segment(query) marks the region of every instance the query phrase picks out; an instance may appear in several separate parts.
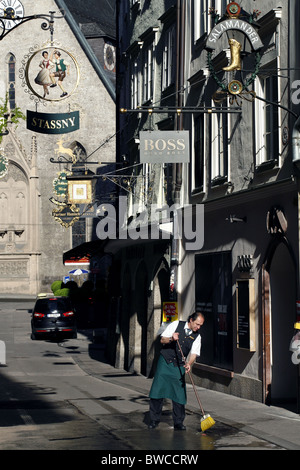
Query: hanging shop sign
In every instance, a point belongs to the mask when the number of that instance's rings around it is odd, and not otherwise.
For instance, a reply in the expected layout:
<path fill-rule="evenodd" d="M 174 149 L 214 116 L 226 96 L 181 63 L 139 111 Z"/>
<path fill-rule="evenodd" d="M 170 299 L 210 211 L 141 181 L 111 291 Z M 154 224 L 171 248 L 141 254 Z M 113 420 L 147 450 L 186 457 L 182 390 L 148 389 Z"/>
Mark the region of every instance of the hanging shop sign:
<path fill-rule="evenodd" d="M 20 70 L 20 77 L 26 92 L 30 93 L 35 101 L 60 101 L 69 98 L 75 91 L 78 85 L 80 76 L 78 64 L 74 56 L 68 51 L 59 46 L 55 46 L 51 44 L 46 44 L 42 49 L 38 46 L 31 49 L 22 62 L 23 66 Z"/>
<path fill-rule="evenodd" d="M 57 177 L 53 181 L 53 188 L 55 195 L 63 200 L 65 200 L 67 195 L 68 187 L 68 185 L 67 176 L 71 175 L 71 173 L 67 171 L 62 171 L 60 172 L 59 172 Z"/>
<path fill-rule="evenodd" d="M 140 163 L 187 163 L 190 161 L 189 142 L 189 131 L 142 131 L 139 133 L 140 143 Z"/>
<path fill-rule="evenodd" d="M 237 347 L 241 349 L 246 349 L 252 352 L 256 351 L 256 339 L 255 335 L 256 327 L 255 304 L 255 279 L 241 279 L 237 280 L 236 293 L 237 317 Z"/>
<path fill-rule="evenodd" d="M 211 75 L 218 85 L 218 89 L 214 96 L 215 102 L 221 102 L 229 96 L 231 97 L 232 101 L 239 96 L 252 102 L 255 97 L 255 93 L 249 89 L 250 85 L 254 82 L 259 71 L 262 54 L 263 43 L 254 25 L 254 21 L 257 17 L 259 13 L 255 11 L 252 15 L 244 15 L 248 21 L 242 20 L 240 18 L 242 10 L 239 4 L 235 2 L 231 2 L 227 7 L 226 12 L 225 19 L 218 20 L 206 40 L 206 48 L 208 56 L 208 64 Z M 230 60 L 228 65 L 219 70 L 215 69 L 214 62 L 214 57 L 224 50 L 225 44 L 223 37 L 225 33 L 228 40 L 228 44 L 230 51 Z M 243 54 L 247 50 L 243 50 L 247 43 L 250 44 L 250 48 L 255 57 L 253 70 L 247 70 L 243 71 L 243 58 L 250 54 Z M 241 39 L 242 36 L 246 37 L 246 41 Z"/>
<path fill-rule="evenodd" d="M 170 302 L 163 302 L 163 322 L 170 322 L 177 321 L 178 319 L 178 303 L 169 301 Z"/>
<path fill-rule="evenodd" d="M 67 204 L 63 204 L 65 205 L 61 205 L 59 208 L 52 210 L 52 215 L 56 221 L 58 221 L 63 227 L 67 228 L 71 226 L 76 222 L 79 220 L 80 216 L 79 212 L 79 208 L 74 205 Z"/>
<path fill-rule="evenodd" d="M 262 48 L 263 44 L 257 32 L 252 25 L 245 21 L 237 19 L 232 19 L 228 20 L 222 21 L 215 26 L 212 30 L 207 39 L 206 48 L 214 50 L 217 48 L 218 42 L 223 33 L 226 33 L 230 30 L 236 30 L 241 32 L 246 35 L 252 46 L 253 50 L 258 50 Z"/>
<path fill-rule="evenodd" d="M 92 203 L 94 194 L 93 193 L 93 184 L 92 180 L 83 180 L 79 181 L 68 181 L 68 202 L 72 204 L 88 204 Z"/>
<path fill-rule="evenodd" d="M 39 113 L 27 110 L 27 129 L 36 132 L 46 134 L 61 134 L 73 132 L 79 129 L 79 111 L 64 113 L 48 114 L 50 113 Z"/>

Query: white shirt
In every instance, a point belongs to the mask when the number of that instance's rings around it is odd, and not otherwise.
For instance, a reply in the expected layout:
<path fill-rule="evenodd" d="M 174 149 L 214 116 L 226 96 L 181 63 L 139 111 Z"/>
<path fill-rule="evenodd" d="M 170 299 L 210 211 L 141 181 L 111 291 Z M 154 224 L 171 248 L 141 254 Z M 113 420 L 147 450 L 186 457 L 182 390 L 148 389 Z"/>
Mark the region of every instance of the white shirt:
<path fill-rule="evenodd" d="M 171 338 L 173 334 L 176 330 L 179 323 L 179 321 L 174 321 L 168 325 L 161 335 L 163 337 Z M 201 335 L 199 334 L 194 342 L 193 342 L 190 354 L 194 354 L 198 356 L 200 356 L 201 350 Z M 188 322 L 186 322 L 184 328 L 188 330 Z M 192 332 L 192 329 L 188 331 Z"/>

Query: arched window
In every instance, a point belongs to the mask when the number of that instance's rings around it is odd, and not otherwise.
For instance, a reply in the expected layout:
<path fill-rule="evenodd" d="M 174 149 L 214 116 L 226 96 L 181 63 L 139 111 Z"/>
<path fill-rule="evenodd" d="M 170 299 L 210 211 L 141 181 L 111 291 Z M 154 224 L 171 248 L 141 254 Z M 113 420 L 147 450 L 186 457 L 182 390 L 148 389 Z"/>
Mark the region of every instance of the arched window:
<path fill-rule="evenodd" d="M 14 109 L 16 107 L 15 96 L 15 72 L 16 60 L 14 55 L 9 53 L 8 58 L 8 95 L 9 105 L 10 109 Z"/>

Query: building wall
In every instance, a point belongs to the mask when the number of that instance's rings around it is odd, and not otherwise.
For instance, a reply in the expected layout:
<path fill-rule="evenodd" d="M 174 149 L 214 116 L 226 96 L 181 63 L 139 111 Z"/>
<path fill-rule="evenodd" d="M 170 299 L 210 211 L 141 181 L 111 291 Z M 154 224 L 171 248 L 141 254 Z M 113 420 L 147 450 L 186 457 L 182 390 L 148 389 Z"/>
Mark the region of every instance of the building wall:
<path fill-rule="evenodd" d="M 241 114 L 228 114 L 228 168 L 224 179 L 213 185 L 213 160 L 215 155 L 213 125 L 214 116 L 205 114 L 204 119 L 204 159 L 203 187 L 196 187 L 193 171 L 190 176 L 191 204 L 204 204 L 204 247 L 196 253 L 182 251 L 180 298 L 182 311 L 197 305 L 197 290 L 195 270 L 202 259 L 197 255 L 229 253 L 232 265 L 230 281 L 232 290 L 231 303 L 225 311 L 229 326 L 226 332 L 219 330 L 221 316 L 225 312 L 215 303 L 212 310 L 206 306 L 206 324 L 203 328 L 203 354 L 194 368 L 197 383 L 208 387 L 259 401 L 292 401 L 297 399 L 297 369 L 292 365 L 288 348 L 293 332 L 298 284 L 298 199 L 297 172 L 293 164 L 292 132 L 294 121 L 289 82 L 289 59 L 286 46 L 289 39 L 289 3 L 271 1 L 263 4 L 258 22 L 261 26 L 259 33 L 264 44 L 260 68 L 253 85 L 257 95 L 253 103 L 241 99 Z M 187 7 L 188 17 L 186 35 L 187 54 L 186 67 L 186 84 L 192 84 L 186 95 L 186 102 L 192 107 L 197 101 L 200 105 L 213 106 L 212 96 L 218 87 L 206 68 L 207 54 L 205 47 L 205 37 L 200 34 L 197 41 L 193 42 L 193 10 L 191 1 Z M 263 121 L 258 122 L 263 113 L 258 97 L 263 97 L 259 82 L 269 74 L 278 80 L 278 135 L 279 156 L 275 165 L 261 164 L 259 142 L 263 132 Z M 239 348 L 237 341 L 238 326 L 237 279 L 247 277 L 254 280 L 255 302 L 255 351 Z M 283 210 L 288 223 L 287 232 L 280 234 L 269 233 L 267 229 L 267 216 L 274 206 Z M 232 339 L 232 363 L 226 367 L 225 358 L 220 358 L 221 339 L 224 334 Z M 237 265 L 237 258 L 242 255 L 253 255 L 253 267 L 248 273 L 240 272 Z M 224 57 L 220 51 L 215 61 L 215 67 L 225 66 L 230 58 L 230 54 Z M 194 133 L 195 121 L 189 116 L 183 125 Z M 250 1 L 243 3 L 243 9 L 251 13 L 255 5 Z M 192 145 L 192 168 L 196 168 L 196 154 Z M 286 386 L 279 386 L 280 375 L 285 376 Z M 239 221 L 230 223 L 230 215 L 234 215 Z M 212 303 L 219 288 L 215 285 Z M 272 141 L 276 140 L 276 132 L 273 128 Z M 285 130 L 290 137 L 284 141 Z M 266 271 L 268 275 L 268 281 L 264 282 Z M 266 291 L 268 296 L 266 315 Z M 192 278 L 191 284 L 184 280 Z M 220 77 L 227 77 L 223 72 Z"/>
<path fill-rule="evenodd" d="M 171 113 L 147 115 L 141 113 L 119 118 L 122 134 L 121 153 L 127 155 L 131 164 L 138 162 L 138 132 L 142 129 L 184 129 L 190 131 L 191 160 L 189 165 L 183 165 L 179 174 L 171 170 L 171 192 L 173 196 L 178 176 L 182 176 L 182 183 L 176 196 L 180 204 L 204 205 L 204 246 L 194 251 L 185 249 L 185 239 L 180 245 L 176 288 L 178 295 L 180 318 L 184 318 L 197 307 L 198 300 L 206 311 L 206 320 L 202 329 L 203 353 L 193 369 L 197 383 L 206 387 L 264 402 L 297 400 L 297 370 L 291 364 L 288 348 L 293 332 L 299 276 L 298 171 L 293 162 L 293 130 L 298 109 L 292 99 L 291 81 L 296 80 L 297 46 L 296 38 L 298 3 L 268 0 L 260 6 L 261 13 L 255 19 L 263 46 L 258 68 L 250 45 L 239 32 L 234 35 L 243 43 L 243 70 L 243 80 L 249 80 L 248 93 L 222 105 L 240 108 L 236 113 L 215 113 L 206 111 L 221 105 L 213 101 L 213 95 L 219 88 L 208 67 L 206 44 L 207 33 L 211 32 L 213 15 L 207 14 L 212 1 L 148 2 L 143 0 L 139 2 L 121 2 L 120 31 L 121 76 L 120 83 L 120 105 L 131 109 L 134 104 L 129 62 L 139 57 L 151 29 L 155 28 L 155 81 L 153 101 L 136 103 L 145 106 L 157 105 L 176 106 L 176 84 L 181 86 L 184 105 L 194 109 L 181 118 Z M 240 312 L 237 307 L 238 290 L 236 282 L 248 278 L 253 285 L 254 299 L 251 307 L 254 319 L 253 348 L 240 348 L 237 342 Z M 162 56 L 165 34 L 172 21 L 175 27 L 177 42 L 177 56 L 183 65 L 174 75 L 183 82 L 175 82 L 166 90 L 162 92 Z M 278 111 L 278 122 L 270 129 L 272 152 L 267 155 L 264 137 L 264 114 L 267 109 L 264 92 L 272 87 L 273 115 Z M 223 35 L 212 63 L 222 80 L 231 78 L 221 69 L 230 63 L 231 52 L 227 36 Z M 278 221 L 273 226 L 268 223 L 275 207 L 288 225 L 282 227 Z M 258 7 L 253 0 L 241 3 L 245 12 L 252 14 Z M 250 269 L 239 269 L 238 260 L 243 256 L 253 261 Z M 223 15 L 229 2 L 219 0 L 214 3 L 218 14 Z M 218 167 L 219 148 L 227 152 L 226 165 Z M 211 281 L 205 283 L 205 268 Z M 285 377 L 283 387 L 279 384 L 281 375 Z M 179 22 L 178 12 L 184 20 Z"/>
<path fill-rule="evenodd" d="M 53 189 L 53 181 L 66 165 L 50 163 L 50 158 L 56 159 L 63 151 L 55 152 L 59 150 L 58 142 L 61 138 L 63 147 L 69 147 L 75 140 L 84 147 L 87 155 L 91 154 L 109 137 L 115 133 L 115 107 L 112 99 L 65 19 L 54 19 L 54 44 L 71 53 L 77 62 L 80 76 L 77 88 L 72 95 L 63 100 L 53 101 L 40 100 L 37 102 L 24 81 L 24 65 L 33 52 L 50 45 L 50 32 L 41 30 L 42 19 L 37 19 L 24 23 L 4 37 L 0 44 L 2 51 L 0 65 L 1 72 L 0 89 L 0 96 L 4 97 L 7 90 L 7 53 L 13 54 L 16 62 L 16 75 L 15 82 L 16 104 L 26 116 L 27 110 L 43 113 L 66 113 L 73 111 L 80 111 L 80 128 L 74 132 L 60 135 L 44 134 L 30 131 L 26 127 L 26 122 L 22 121 L 17 128 L 4 137 L 1 145 L 6 150 L 9 160 L 9 166 L 15 164 L 24 175 L 21 179 L 26 180 L 27 190 L 27 205 L 28 211 L 27 224 L 21 237 L 16 236 L 16 243 L 11 247 L 4 244 L 4 238 L 0 244 L 0 261 L 10 267 L 2 287 L 2 293 L 26 293 L 35 294 L 41 290 L 49 290 L 52 280 L 61 279 L 68 273 L 62 262 L 62 254 L 72 247 L 71 228 L 66 229 L 55 220 L 51 213 L 56 207 L 49 199 L 55 196 Z M 55 16 L 59 16 L 58 6 L 51 0 L 44 1 L 42 7 L 39 3 L 28 0 L 22 0 L 26 16 L 56 11 Z M 93 154 L 92 161 L 113 161 L 115 157 L 115 148 L 114 139 L 112 139 Z M 26 271 L 18 271 L 17 263 L 25 257 L 28 259 Z M 15 222 L 15 208 L 11 214 L 13 225 Z M 67 88 L 68 76 L 64 82 Z M 13 185 L 20 180 L 13 179 Z"/>
<path fill-rule="evenodd" d="M 153 241 L 149 238 L 146 242 L 138 241 L 135 255 L 131 240 L 122 242 L 115 256 L 121 267 L 120 276 L 120 301 L 118 305 L 121 321 L 117 323 L 119 327 L 114 361 L 117 366 L 150 376 L 154 374 L 159 346 L 158 332 L 162 321 L 162 304 L 169 299 L 171 254 L 170 239 L 163 242 Z M 144 1 L 146 2 L 118 2 L 119 51 L 118 99 L 117 108 L 134 108 L 131 93 L 133 67 L 137 64 L 137 103 L 145 105 L 156 105 L 160 103 L 162 94 L 162 59 L 164 47 L 165 20 L 159 19 L 168 11 L 168 21 L 176 22 L 176 12 L 173 8 L 176 2 Z M 143 210 L 150 211 L 151 203 L 160 208 L 166 204 L 170 187 L 165 183 L 169 177 L 168 169 L 159 164 L 139 165 L 139 131 L 160 128 L 174 129 L 174 116 L 163 115 L 129 114 L 119 116 L 119 132 L 118 137 L 119 153 L 127 162 L 124 172 L 133 176 L 129 189 L 125 188 L 120 194 L 128 196 L 128 210 L 126 216 L 134 222 L 135 216 Z M 146 99 L 142 90 L 141 77 L 147 46 L 152 45 L 154 73 L 153 78 L 153 93 Z M 176 99 L 171 99 L 173 106 Z M 169 93 L 173 94 L 173 87 Z"/>
<path fill-rule="evenodd" d="M 267 213 L 273 207 L 274 203 L 284 207 L 289 226 L 286 238 L 288 248 L 282 241 L 274 252 L 281 256 L 280 267 L 276 269 L 271 262 L 270 275 L 276 286 L 271 289 L 273 334 L 271 344 L 274 359 L 276 353 L 285 360 L 284 374 L 287 380 L 287 371 L 295 377 L 296 371 L 291 362 L 288 346 L 293 333 L 293 325 L 295 314 L 297 271 L 296 267 L 298 239 L 297 219 L 295 215 L 297 196 L 297 191 L 294 185 L 287 183 L 280 188 L 277 188 L 276 195 L 249 195 L 241 200 L 235 205 L 220 203 L 218 208 L 205 211 L 204 246 L 202 250 L 197 252 L 185 252 L 181 262 L 180 310 L 185 311 L 197 306 L 205 311 L 206 321 L 201 331 L 203 340 L 202 354 L 194 369 L 199 384 L 225 392 L 261 401 L 263 396 L 263 362 L 264 350 L 263 337 L 264 333 L 263 314 L 263 266 L 270 261 L 269 251 L 275 236 L 268 233 L 266 227 Z M 200 286 L 197 286 L 196 269 L 204 255 L 214 256 L 227 252 L 231 262 L 231 272 L 228 280 L 231 297 L 230 301 L 220 295 L 217 283 L 213 286 L 216 297 L 209 295 L 209 301 L 213 303 L 213 309 L 210 305 L 197 303 Z M 238 284 L 239 279 L 254 279 L 255 309 L 254 351 L 241 349 L 238 344 L 238 311 L 237 306 Z M 224 334 L 231 339 L 228 348 L 232 353 L 232 361 L 227 367 L 225 358 L 220 357 L 220 349 Z M 252 255 L 253 267 L 248 273 L 239 270 L 238 257 Z M 228 219 L 231 213 L 246 217 L 248 221 L 231 223 Z M 297 389 L 289 387 L 284 391 L 289 395 L 291 390 L 295 399 Z M 222 328 L 219 323 L 226 312 L 226 327 Z M 275 364 L 273 364 L 273 375 L 277 374 Z M 215 331 L 211 331 L 213 321 Z M 223 265 L 218 265 L 221 270 Z M 214 346 L 217 350 L 213 351 Z"/>

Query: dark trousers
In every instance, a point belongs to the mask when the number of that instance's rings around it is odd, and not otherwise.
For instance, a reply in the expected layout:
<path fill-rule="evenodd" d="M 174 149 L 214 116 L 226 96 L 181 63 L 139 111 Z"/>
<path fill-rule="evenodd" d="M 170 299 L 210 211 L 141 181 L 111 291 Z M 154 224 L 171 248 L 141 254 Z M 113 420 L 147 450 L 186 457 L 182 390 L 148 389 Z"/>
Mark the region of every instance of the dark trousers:
<path fill-rule="evenodd" d="M 161 399 L 152 399 L 151 397 L 150 402 L 150 421 L 154 421 L 159 422 L 160 420 L 163 404 L 163 398 Z M 172 401 L 173 406 L 172 413 L 174 425 L 178 425 L 182 424 L 185 418 L 185 406 L 181 404 L 174 401 Z"/>

